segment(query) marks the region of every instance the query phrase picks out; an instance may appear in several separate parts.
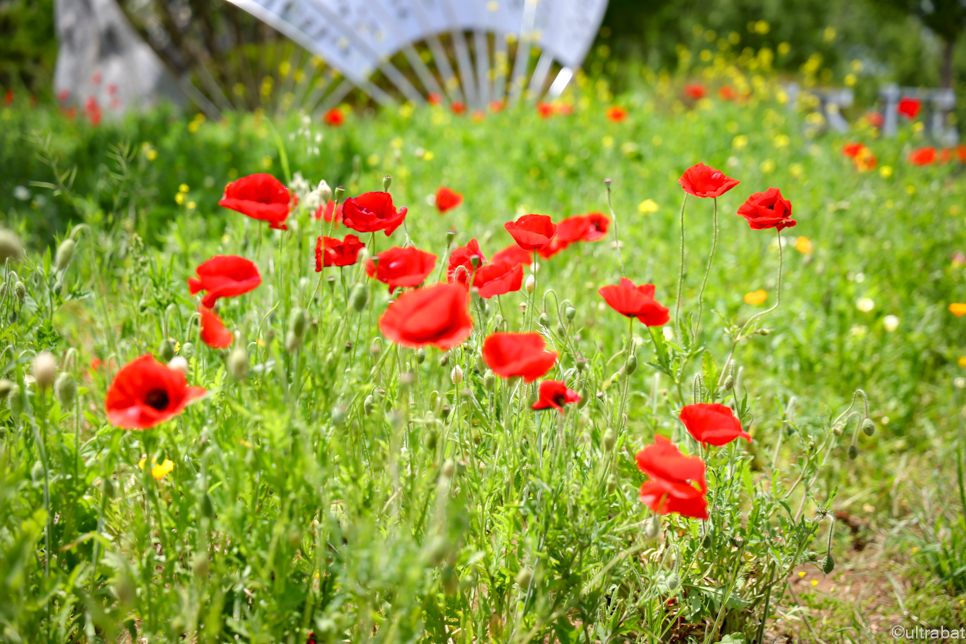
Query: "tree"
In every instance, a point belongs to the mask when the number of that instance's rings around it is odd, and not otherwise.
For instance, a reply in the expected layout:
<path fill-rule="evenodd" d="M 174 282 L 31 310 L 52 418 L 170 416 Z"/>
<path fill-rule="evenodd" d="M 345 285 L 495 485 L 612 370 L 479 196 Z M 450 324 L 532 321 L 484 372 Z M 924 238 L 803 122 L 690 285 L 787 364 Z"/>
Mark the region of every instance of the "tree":
<path fill-rule="evenodd" d="M 943 40 L 941 71 L 941 83 L 943 87 L 953 87 L 953 56 L 956 43 L 966 30 L 966 0 L 871 0 L 873 4 L 889 10 L 903 12 L 918 17 L 922 24 Z"/>

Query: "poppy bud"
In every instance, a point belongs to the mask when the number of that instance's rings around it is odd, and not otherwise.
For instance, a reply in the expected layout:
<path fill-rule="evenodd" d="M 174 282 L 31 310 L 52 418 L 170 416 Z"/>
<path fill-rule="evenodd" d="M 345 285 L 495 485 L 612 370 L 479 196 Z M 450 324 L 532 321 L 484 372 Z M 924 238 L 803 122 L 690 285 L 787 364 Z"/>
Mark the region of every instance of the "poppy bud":
<path fill-rule="evenodd" d="M 228 366 L 230 374 L 237 380 L 242 380 L 247 376 L 249 368 L 249 358 L 246 349 L 242 346 L 237 346 L 230 354 L 228 360 Z"/>
<path fill-rule="evenodd" d="M 331 412 L 331 420 L 334 426 L 340 427 L 346 423 L 347 417 L 346 410 L 341 407 L 335 407 Z"/>
<path fill-rule="evenodd" d="M 193 343 L 189 342 L 184 342 L 181 348 L 180 355 L 187 359 L 193 357 L 194 353 L 194 347 Z"/>
<path fill-rule="evenodd" d="M 26 295 L 26 291 L 25 287 L 23 283 L 19 281 L 17 281 L 14 286 L 14 292 L 20 301 L 24 300 Z"/>
<path fill-rule="evenodd" d="M 203 517 L 210 519 L 214 516 L 214 510 L 213 501 L 208 493 L 204 493 L 200 499 L 200 511 Z"/>
<path fill-rule="evenodd" d="M 734 376 L 728 375 L 725 380 L 723 384 L 723 389 L 725 392 L 729 392 L 733 390 L 735 382 Z"/>
<path fill-rule="evenodd" d="M 548 327 L 550 322 L 550 319 L 547 313 L 544 312 L 539 315 L 538 321 L 541 326 Z"/>
<path fill-rule="evenodd" d="M 588 404 L 590 397 L 586 387 L 582 387 L 580 393 L 580 399 L 577 403 L 577 409 L 583 409 Z"/>
<path fill-rule="evenodd" d="M 0 401 L 6 398 L 16 387 L 13 382 L 7 379 L 0 379 Z"/>
<path fill-rule="evenodd" d="M 645 536 L 650 539 L 654 538 L 658 536 L 660 532 L 660 520 L 658 516 L 652 516 L 648 521 L 645 526 Z"/>
<path fill-rule="evenodd" d="M 189 365 L 187 360 L 182 356 L 176 356 L 167 363 L 167 367 L 180 371 L 187 376 L 189 371 Z"/>
<path fill-rule="evenodd" d="M 286 334 L 285 339 L 285 350 L 289 353 L 294 353 L 300 348 L 301 344 L 301 339 L 297 336 L 293 330 L 289 330 Z"/>
<path fill-rule="evenodd" d="M 532 571 L 528 568 L 522 568 L 516 576 L 515 580 L 518 586 L 522 588 L 528 588 L 531 582 L 532 578 Z"/>
<path fill-rule="evenodd" d="M 364 400 L 363 406 L 363 410 L 366 416 L 369 416 L 373 412 L 375 404 L 375 399 L 370 393 Z"/>
<path fill-rule="evenodd" d="M 337 201 L 342 201 L 343 196 L 344 198 L 345 191 L 344 187 L 340 186 L 335 188 L 334 192 L 334 196 Z"/>
<path fill-rule="evenodd" d="M 321 203 L 326 205 L 330 201 L 333 195 L 333 191 L 323 179 L 320 183 L 317 189 L 319 194 Z"/>
<path fill-rule="evenodd" d="M 350 304 L 353 310 L 360 313 L 365 310 L 368 302 L 368 291 L 365 284 L 357 283 L 353 287 L 350 293 Z"/>
<path fill-rule="evenodd" d="M 848 451 L 848 458 L 851 460 L 855 460 L 858 454 L 858 450 L 856 445 L 850 445 Z"/>
<path fill-rule="evenodd" d="M 72 406 L 76 398 L 77 388 L 75 381 L 70 374 L 64 372 L 59 375 L 56 380 L 54 385 L 55 395 L 62 409 L 67 409 Z"/>
<path fill-rule="evenodd" d="M 7 258 L 14 262 L 20 261 L 23 256 L 23 248 L 20 240 L 17 235 L 10 231 L 5 229 L 0 229 L 0 263 L 5 262 Z"/>
<path fill-rule="evenodd" d="M 443 464 L 441 468 L 440 475 L 442 479 L 449 481 L 454 477 L 456 472 L 456 468 L 455 464 L 451 459 L 447 459 Z"/>
<path fill-rule="evenodd" d="M 525 283 L 525 289 L 528 294 L 532 294 L 535 289 L 535 282 L 536 284 L 535 276 L 532 274 L 528 276 L 528 277 Z"/>
<path fill-rule="evenodd" d="M 827 553 L 823 560 L 822 568 L 825 575 L 830 574 L 834 569 L 835 565 L 834 560 L 831 554 Z"/>
<path fill-rule="evenodd" d="M 112 478 L 105 478 L 101 480 L 101 485 L 102 493 L 105 498 L 109 499 L 113 498 L 116 492 L 116 487 L 113 482 Z"/>
<path fill-rule="evenodd" d="M 53 384 L 57 375 L 57 367 L 56 360 L 52 354 L 45 351 L 37 355 L 33 362 L 32 369 L 33 375 L 38 386 L 42 389 L 50 388 Z"/>
<path fill-rule="evenodd" d="M 636 370 L 638 365 L 638 361 L 636 355 L 632 353 L 628 358 L 625 368 L 625 372 L 628 376 L 633 374 Z"/>
<path fill-rule="evenodd" d="M 159 349 L 159 356 L 163 362 L 169 362 L 175 355 L 175 341 L 169 338 L 162 339 Z"/>
<path fill-rule="evenodd" d="M 448 365 L 449 359 L 449 354 L 448 352 L 441 355 L 438 362 L 439 362 L 439 366 L 444 367 Z"/>
<path fill-rule="evenodd" d="M 525 314 L 527 309 L 527 303 L 525 302 L 520 302 L 519 307 L 522 314 Z"/>
<path fill-rule="evenodd" d="M 495 387 L 496 377 L 493 371 L 488 369 L 485 373 L 483 379 L 484 385 L 486 389 L 491 390 Z"/>
<path fill-rule="evenodd" d="M 756 332 L 756 333 L 763 336 L 767 336 L 770 335 L 771 331 L 770 329 L 761 329 Z"/>
<path fill-rule="evenodd" d="M 390 175 L 386 175 L 383 179 L 383 190 L 384 192 L 388 192 L 390 187 L 391 187 L 392 182 L 392 178 Z"/>
<path fill-rule="evenodd" d="M 23 411 L 24 403 L 22 392 L 18 386 L 14 385 L 10 390 L 8 395 L 9 399 L 9 407 L 11 412 L 11 416 L 15 419 L 20 417 Z"/>
<path fill-rule="evenodd" d="M 861 427 L 866 436 L 872 436 L 875 431 L 875 425 L 871 418 L 865 418 L 863 422 Z"/>
<path fill-rule="evenodd" d="M 302 532 L 297 526 L 293 526 L 288 530 L 287 540 L 290 547 L 295 548 L 301 544 L 302 540 Z"/>
<path fill-rule="evenodd" d="M 68 238 L 61 243 L 56 252 L 55 257 L 55 264 L 57 271 L 64 271 L 69 265 L 75 251 L 76 245 L 75 240 Z"/>
<path fill-rule="evenodd" d="M 447 419 L 451 411 L 451 407 L 449 405 L 445 404 L 441 407 L 440 413 L 444 421 L 445 420 Z"/>
<path fill-rule="evenodd" d="M 462 382 L 463 378 L 463 372 L 459 365 L 456 365 L 451 371 L 451 379 L 454 384 L 458 384 Z"/>
<path fill-rule="evenodd" d="M 199 552 L 192 558 L 192 570 L 195 575 L 200 578 L 204 578 L 208 575 L 209 567 L 209 559 L 207 554 Z"/>
<path fill-rule="evenodd" d="M 607 493 L 612 493 L 616 491 L 618 484 L 617 478 L 613 475 L 609 475 L 606 482 L 607 488 Z"/>
<path fill-rule="evenodd" d="M 63 289 L 63 285 L 59 275 L 55 280 L 52 290 L 55 295 L 60 295 Z"/>
<path fill-rule="evenodd" d="M 435 450 L 437 446 L 438 442 L 438 431 L 434 428 L 429 431 L 427 438 L 427 448 L 431 451 Z"/>
<path fill-rule="evenodd" d="M 568 321 L 573 321 L 575 317 L 576 313 L 576 308 L 572 306 L 569 306 L 564 309 L 565 316 Z"/>
<path fill-rule="evenodd" d="M 302 340 L 304 337 L 308 320 L 307 312 L 301 308 L 297 308 L 292 310 L 290 317 L 289 330 L 295 333 L 298 339 Z"/>
<path fill-rule="evenodd" d="M 616 444 L 617 436 L 615 432 L 612 428 L 608 428 L 605 432 L 602 439 L 602 443 L 604 447 L 605 451 L 611 452 Z"/>

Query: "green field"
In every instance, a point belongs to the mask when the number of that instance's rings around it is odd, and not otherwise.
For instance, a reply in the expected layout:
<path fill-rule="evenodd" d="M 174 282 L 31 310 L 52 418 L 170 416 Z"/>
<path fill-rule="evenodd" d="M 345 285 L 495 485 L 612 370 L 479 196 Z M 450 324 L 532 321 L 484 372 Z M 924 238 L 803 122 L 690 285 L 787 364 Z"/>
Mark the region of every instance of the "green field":
<path fill-rule="evenodd" d="M 15 642 L 306 642 L 340 641 L 657 642 L 887 641 L 891 626 L 966 624 L 966 537 L 962 466 L 966 323 L 949 306 L 966 300 L 966 175 L 961 161 L 914 166 L 907 155 L 930 140 L 914 121 L 888 141 L 860 119 L 848 135 L 836 135 L 803 110 L 788 105 L 778 84 L 762 80 L 740 101 L 683 99 L 680 83 L 663 78 L 613 97 L 604 82 L 583 82 L 569 98 L 574 112 L 544 118 L 530 105 L 476 118 L 433 108 L 349 114 L 342 128 L 295 116 L 232 115 L 217 124 L 161 111 L 99 126 L 17 102 L 0 110 L 0 221 L 23 240 L 26 252 L 3 268 L 1 374 L 16 387 L 0 410 L 0 640 Z M 391 295 L 358 266 L 315 272 L 315 238 L 331 229 L 299 206 L 283 232 L 218 205 L 226 183 L 257 172 L 345 187 L 345 198 L 381 189 L 387 175 L 394 204 L 409 207 L 405 229 L 359 237 L 376 253 L 408 241 L 440 258 L 426 284 L 436 283 L 449 251 L 476 238 L 487 257 L 513 243 L 503 224 L 529 212 L 563 218 L 596 211 L 613 218 L 605 240 L 577 243 L 538 265 L 534 289 L 470 302 L 474 333 L 457 349 L 395 347 L 378 330 Z M 208 396 L 152 430 L 128 431 L 109 424 L 104 399 L 118 369 L 142 355 L 174 352 L 188 359 L 188 383 L 208 389 Z M 637 499 L 644 476 L 634 457 L 659 434 L 707 462 L 709 521 L 654 514 Z M 539 331 L 560 359 L 549 374 L 583 396 L 563 413 L 530 411 L 537 385 L 493 377 L 480 355 L 482 344 L 502 323 L 509 331 Z M 199 339 L 197 305 L 185 282 L 206 259 L 228 253 L 256 261 L 263 283 L 248 294 L 220 300 L 216 312 L 237 335 L 231 350 L 211 349 Z M 677 417 L 683 405 L 715 401 L 733 405 L 753 441 L 708 448 L 692 440 Z M 678 303 L 683 171 L 701 161 L 742 182 L 717 200 L 717 243 L 698 320 L 699 300 L 714 235 L 714 200 L 689 198 L 685 207 L 683 294 Z M 664 331 L 621 317 L 597 293 L 622 277 L 656 286 L 655 299 L 672 310 Z M 781 231 L 752 229 L 736 211 L 749 195 L 773 186 L 792 202 L 797 226 Z M 50 351 L 78 388 L 74 398 L 35 383 L 31 365 L 40 351 Z M 872 149 L 878 166 L 862 173 L 841 150 L 856 140 Z M 441 216 L 429 199 L 443 185 L 465 195 L 463 205 Z M 777 302 L 782 258 L 781 303 L 733 341 L 742 325 Z M 68 237 L 77 241 L 73 257 L 57 265 L 56 250 Z M 157 479 L 137 464 L 144 456 L 169 466 Z M 612 104 L 627 108 L 626 121 L 607 119 Z M 241 347 L 250 365 L 243 378 L 236 354 Z M 835 570 L 822 572 L 829 542 Z M 859 431 L 867 412 L 875 433 Z"/>

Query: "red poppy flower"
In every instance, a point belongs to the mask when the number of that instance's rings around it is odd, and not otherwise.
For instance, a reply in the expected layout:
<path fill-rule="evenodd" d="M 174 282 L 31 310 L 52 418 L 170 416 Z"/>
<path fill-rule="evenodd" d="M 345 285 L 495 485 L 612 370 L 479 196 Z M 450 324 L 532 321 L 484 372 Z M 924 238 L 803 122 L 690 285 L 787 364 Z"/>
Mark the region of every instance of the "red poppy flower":
<path fill-rule="evenodd" d="M 268 222 L 271 229 L 287 230 L 285 223 L 290 211 L 290 206 L 298 201 L 281 182 L 269 174 L 260 173 L 244 177 L 227 185 L 219 205 L 236 211 L 257 220 Z"/>
<path fill-rule="evenodd" d="M 864 148 L 861 149 L 853 160 L 855 167 L 862 172 L 868 172 L 874 170 L 877 165 L 877 159 L 873 152 L 868 148 Z"/>
<path fill-rule="evenodd" d="M 527 383 L 532 382 L 546 374 L 556 364 L 558 353 L 551 351 L 546 351 L 544 338 L 538 333 L 494 333 L 487 337 L 482 348 L 482 356 L 485 363 L 498 375 L 505 378 L 521 376 Z"/>
<path fill-rule="evenodd" d="M 573 114 L 574 109 L 572 104 L 568 103 L 560 102 L 554 103 L 554 109 L 556 113 L 564 116 L 568 116 Z"/>
<path fill-rule="evenodd" d="M 738 208 L 737 214 L 745 218 L 752 229 L 757 230 L 776 228 L 780 231 L 786 228 L 794 227 L 797 222 L 791 218 L 792 212 L 792 206 L 791 202 L 783 198 L 779 190 L 775 188 L 770 188 L 765 192 L 752 194 L 744 204 Z"/>
<path fill-rule="evenodd" d="M 683 92 L 686 97 L 693 100 L 698 100 L 704 98 L 707 92 L 704 86 L 700 84 L 693 83 L 691 84 L 686 84 L 683 89 Z"/>
<path fill-rule="evenodd" d="M 546 259 L 550 258 L 574 243 L 582 241 L 591 242 L 598 241 L 606 236 L 610 221 L 608 217 L 598 212 L 585 215 L 578 215 L 567 218 L 558 222 L 554 238 L 548 245 L 538 251 L 541 256 Z"/>
<path fill-rule="evenodd" d="M 937 159 L 937 150 L 933 147 L 927 146 L 912 150 L 909 155 L 909 160 L 912 164 L 922 166 L 934 163 Z"/>
<path fill-rule="evenodd" d="M 437 259 L 436 255 L 411 247 L 393 247 L 369 259 L 366 266 L 366 271 L 369 276 L 388 285 L 390 294 L 398 287 L 415 287 L 422 283 L 435 267 Z"/>
<path fill-rule="evenodd" d="M 557 409 L 562 415 L 564 412 L 563 405 L 574 403 L 580 401 L 580 395 L 575 391 L 568 389 L 564 382 L 549 380 L 545 380 L 540 384 L 538 400 L 532 406 L 532 410 L 541 410 L 551 408 Z"/>
<path fill-rule="evenodd" d="M 233 297 L 252 291 L 260 285 L 261 277 L 255 264 L 242 257 L 232 255 L 228 256 L 214 256 L 196 269 L 198 278 L 188 278 L 189 288 L 192 296 L 202 290 L 208 291 L 202 301 L 203 307 L 212 308 L 218 299 L 224 297 Z"/>
<path fill-rule="evenodd" d="M 332 223 L 334 212 L 336 224 L 342 222 L 343 218 L 343 208 L 344 204 L 340 203 L 336 209 L 335 202 L 330 200 L 324 206 L 320 206 L 315 212 L 314 217 L 316 220 L 323 219 L 328 223 Z"/>
<path fill-rule="evenodd" d="M 521 290 L 523 279 L 523 266 L 518 263 L 501 262 L 488 264 L 479 268 L 476 272 L 473 285 L 478 288 L 480 297 L 487 299 L 500 295 Z"/>
<path fill-rule="evenodd" d="M 864 143 L 858 142 L 850 142 L 845 145 L 842 150 L 844 155 L 850 158 L 855 158 L 865 147 Z"/>
<path fill-rule="evenodd" d="M 543 102 L 538 102 L 536 108 L 539 115 L 542 119 L 548 119 L 554 114 L 555 110 L 553 105 L 549 103 Z"/>
<path fill-rule="evenodd" d="M 338 127 L 344 124 L 345 117 L 342 111 L 337 108 L 332 108 L 326 112 L 323 119 L 326 124 L 332 127 Z"/>
<path fill-rule="evenodd" d="M 404 207 L 397 210 L 392 201 L 391 195 L 386 192 L 368 192 L 354 198 L 346 199 L 343 209 L 343 224 L 358 232 L 366 233 L 384 230 L 387 237 L 393 233 L 403 222 L 408 210 Z"/>
<path fill-rule="evenodd" d="M 5 105 L 12 105 L 14 98 L 14 94 L 13 90 L 8 89 L 5 94 L 4 101 Z"/>
<path fill-rule="evenodd" d="M 669 322 L 669 309 L 659 304 L 654 298 L 655 286 L 651 284 L 635 286 L 633 282 L 623 277 L 618 285 L 607 285 L 597 291 L 612 309 L 627 317 L 634 317 L 647 326 L 661 326 Z"/>
<path fill-rule="evenodd" d="M 602 213 L 598 212 L 591 212 L 584 216 L 587 224 L 581 241 L 590 242 L 595 242 L 605 238 L 609 229 L 610 219 Z"/>
<path fill-rule="evenodd" d="M 442 96 L 439 93 L 433 92 L 428 95 L 427 100 L 430 104 L 434 106 L 438 106 L 442 104 L 443 100 Z"/>
<path fill-rule="evenodd" d="M 453 113 L 457 115 L 462 115 L 466 110 L 466 104 L 461 101 L 453 101 L 450 106 Z"/>
<path fill-rule="evenodd" d="M 696 197 L 705 198 L 717 198 L 738 185 L 738 181 L 727 176 L 721 172 L 702 163 L 699 163 L 685 171 L 678 182 L 686 193 Z"/>
<path fill-rule="evenodd" d="M 476 239 L 472 239 L 467 245 L 454 249 L 450 255 L 447 270 L 447 281 L 454 281 L 454 275 L 456 280 L 463 284 L 468 284 L 475 272 L 480 267 L 487 263 L 487 259 L 483 254 Z M 474 267 L 474 257 L 476 266 Z"/>
<path fill-rule="evenodd" d="M 316 259 L 316 272 L 321 272 L 324 267 L 334 266 L 341 267 L 353 265 L 357 262 L 359 251 L 366 246 L 356 236 L 349 234 L 341 241 L 336 238 L 324 237 L 318 237 L 315 253 Z"/>
<path fill-rule="evenodd" d="M 435 195 L 435 203 L 436 207 L 441 214 L 458 207 L 463 201 L 463 195 L 452 190 L 446 187 L 440 187 Z"/>
<path fill-rule="evenodd" d="M 159 363 L 152 355 L 148 354 L 136 359 L 119 370 L 107 393 L 105 404 L 108 420 L 114 426 L 129 429 L 145 429 L 153 427 L 179 414 L 188 404 L 204 395 L 207 391 L 201 387 L 188 386 L 183 373 Z"/>
<path fill-rule="evenodd" d="M 538 250 L 549 244 L 556 232 L 556 228 L 550 217 L 544 215 L 530 214 L 521 217 L 515 221 L 507 222 L 504 226 L 520 247 L 526 250 Z"/>
<path fill-rule="evenodd" d="M 446 350 L 460 345 L 472 334 L 473 324 L 469 312 L 469 293 L 465 286 L 458 284 L 440 283 L 429 287 L 413 290 L 402 295 L 391 304 L 379 319 L 379 328 L 385 337 L 396 344 L 404 347 L 417 348 L 429 345 Z"/>
<path fill-rule="evenodd" d="M 505 100 L 500 100 L 497 99 L 490 101 L 488 108 L 491 112 L 496 113 L 502 112 L 505 107 Z"/>
<path fill-rule="evenodd" d="M 956 147 L 955 151 L 958 158 L 962 163 L 966 163 L 966 144 L 961 144 Z"/>
<path fill-rule="evenodd" d="M 519 264 L 532 265 L 532 254 L 515 244 L 513 244 L 493 255 L 491 259 L 492 263 L 501 262 L 506 262 Z"/>
<path fill-rule="evenodd" d="M 739 419 L 735 417 L 730 407 L 720 404 L 712 404 L 700 403 L 685 406 L 680 413 L 680 418 L 690 434 L 698 441 L 709 445 L 720 446 L 725 445 L 740 437 L 752 443 L 752 437 L 742 429 Z"/>
<path fill-rule="evenodd" d="M 882 128 L 884 125 L 884 119 L 883 115 L 879 112 L 870 112 L 865 115 L 866 121 L 872 126 L 878 128 Z"/>
<path fill-rule="evenodd" d="M 921 100 L 910 98 L 903 98 L 899 101 L 897 109 L 898 113 L 909 119 L 914 119 L 920 113 L 921 107 Z"/>
<path fill-rule="evenodd" d="M 65 102 L 69 99 L 70 95 L 70 91 L 66 88 L 60 90 L 57 95 L 59 102 Z"/>
<path fill-rule="evenodd" d="M 718 92 L 719 98 L 726 101 L 732 101 L 737 98 L 737 94 L 734 88 L 730 86 L 722 86 Z"/>
<path fill-rule="evenodd" d="M 609 120 L 616 123 L 622 122 L 626 119 L 628 114 L 627 110 L 619 106 L 612 106 L 607 109 L 606 115 Z"/>
<path fill-rule="evenodd" d="M 211 310 L 203 306 L 198 309 L 201 316 L 200 325 L 200 335 L 202 340 L 209 346 L 213 348 L 227 348 L 234 342 L 234 336 L 226 327 L 221 319 Z"/>
<path fill-rule="evenodd" d="M 643 484 L 640 491 L 640 501 L 656 512 L 663 515 L 674 513 L 684 516 L 706 520 L 708 518 L 706 501 L 707 485 L 705 477 L 705 464 L 698 456 L 685 456 L 665 437 L 656 435 L 654 444 L 647 446 L 635 456 L 639 470 L 651 479 Z"/>

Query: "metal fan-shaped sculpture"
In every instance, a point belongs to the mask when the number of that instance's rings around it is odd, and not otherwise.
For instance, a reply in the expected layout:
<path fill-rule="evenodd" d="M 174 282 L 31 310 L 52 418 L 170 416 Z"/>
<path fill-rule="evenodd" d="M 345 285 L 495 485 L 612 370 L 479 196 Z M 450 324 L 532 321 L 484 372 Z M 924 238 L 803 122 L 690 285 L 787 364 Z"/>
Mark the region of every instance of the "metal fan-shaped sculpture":
<path fill-rule="evenodd" d="M 474 110 L 496 100 L 518 101 L 525 96 L 560 95 L 581 63 L 597 34 L 608 0 L 229 0 L 229 4 L 216 0 L 119 0 L 126 15 L 179 81 L 191 99 L 207 111 L 272 106 L 276 109 L 324 110 L 343 100 L 355 88 L 382 105 L 403 101 L 447 100 Z"/>

